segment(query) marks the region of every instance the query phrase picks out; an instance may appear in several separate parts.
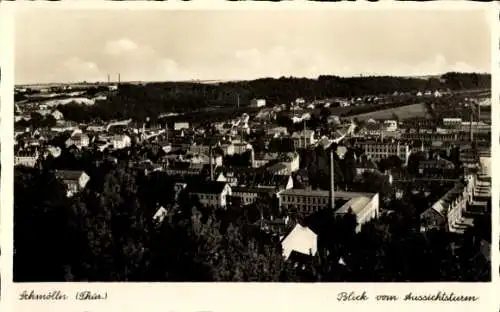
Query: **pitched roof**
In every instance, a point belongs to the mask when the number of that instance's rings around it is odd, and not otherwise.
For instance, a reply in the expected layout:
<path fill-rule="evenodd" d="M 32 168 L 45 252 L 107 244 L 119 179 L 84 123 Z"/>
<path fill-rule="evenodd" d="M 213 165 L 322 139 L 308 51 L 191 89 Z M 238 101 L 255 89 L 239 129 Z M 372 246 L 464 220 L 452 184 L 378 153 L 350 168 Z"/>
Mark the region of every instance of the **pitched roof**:
<path fill-rule="evenodd" d="M 445 216 L 447 215 L 449 208 L 450 210 L 451 205 L 460 195 L 463 191 L 465 185 L 461 183 L 457 183 L 457 184 L 435 203 L 433 205 L 430 209 L 432 209 L 439 213 L 440 215 Z"/>
<path fill-rule="evenodd" d="M 81 176 L 81 175 L 85 173 L 84 171 L 68 170 L 56 170 L 55 172 L 55 176 L 60 179 L 65 180 L 78 180 Z"/>
<path fill-rule="evenodd" d="M 281 243 L 283 248 L 283 255 L 287 260 L 293 251 L 303 254 L 307 255 L 312 254 L 314 255 L 317 251 L 317 235 L 312 230 L 307 227 L 297 224 L 291 232 L 283 239 Z"/>
<path fill-rule="evenodd" d="M 271 173 L 267 171 L 262 170 L 260 171 L 236 171 L 235 174 L 238 180 L 241 185 L 256 187 L 260 187 L 271 186 L 281 188 L 285 188 L 290 178 L 290 175 L 276 175 Z"/>
<path fill-rule="evenodd" d="M 254 159 L 257 160 L 274 160 L 278 158 L 279 156 L 279 154 L 277 153 L 257 153 L 254 155 Z"/>
<path fill-rule="evenodd" d="M 199 181 L 196 183 L 190 183 L 187 187 L 188 192 L 191 193 L 214 194 L 218 194 L 222 193 L 223 190 L 227 184 L 226 182 L 212 181 Z"/>
<path fill-rule="evenodd" d="M 73 134 L 70 138 L 72 140 L 79 140 L 77 141 L 85 140 L 89 140 L 89 136 L 87 134 L 81 133 L 77 133 Z"/>
<path fill-rule="evenodd" d="M 329 190 L 319 190 L 297 189 L 289 189 L 283 191 L 280 195 L 287 195 L 310 196 L 329 196 Z M 376 195 L 376 193 L 356 192 L 335 191 L 335 199 L 340 198 L 348 200 L 357 197 L 367 197 L 371 198 Z"/>
<path fill-rule="evenodd" d="M 448 160 L 441 158 L 439 159 L 423 160 L 419 161 L 419 167 L 423 167 L 427 165 L 429 166 L 442 167 L 440 168 L 446 167 L 450 167 L 455 168 L 455 167 L 454 163 Z"/>
<path fill-rule="evenodd" d="M 360 197 L 355 197 L 351 199 L 348 201 L 337 210 L 336 213 L 346 213 L 351 209 L 354 214 L 357 214 L 361 212 L 368 204 L 371 200 L 371 197 L 363 196 L 358 196 Z"/>
<path fill-rule="evenodd" d="M 287 168 L 288 167 L 284 164 L 282 163 L 278 163 L 276 164 L 275 164 L 266 168 L 270 173 L 278 172 L 282 170 L 286 170 Z"/>

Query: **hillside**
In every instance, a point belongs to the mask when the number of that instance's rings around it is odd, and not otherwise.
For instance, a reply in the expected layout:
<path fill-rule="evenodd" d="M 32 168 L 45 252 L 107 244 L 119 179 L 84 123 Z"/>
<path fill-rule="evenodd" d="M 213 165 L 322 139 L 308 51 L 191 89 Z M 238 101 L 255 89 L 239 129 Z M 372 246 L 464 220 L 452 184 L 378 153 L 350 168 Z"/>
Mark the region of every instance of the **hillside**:
<path fill-rule="evenodd" d="M 265 98 L 268 104 L 278 104 L 289 103 L 299 97 L 308 100 L 337 97 L 349 97 L 365 95 L 391 94 L 395 91 L 406 92 L 424 90 L 449 89 L 453 90 L 488 89 L 491 85 L 491 75 L 448 73 L 437 79 L 433 78 L 425 79 L 394 77 L 364 77 L 344 78 L 333 76 L 321 76 L 317 79 L 293 78 L 285 78 L 275 79 L 267 78 L 250 81 L 232 82 L 213 84 L 182 82 L 149 83 L 142 85 L 122 84 L 116 93 L 106 100 L 97 102 L 91 107 L 70 104 L 60 108 L 66 117 L 78 121 L 76 116 L 84 116 L 89 120 L 98 118 L 104 120 L 119 118 L 132 118 L 138 120 L 143 120 L 148 117 L 153 118 L 167 112 L 183 113 L 220 108 L 236 107 L 239 98 L 240 107 L 247 106 L 252 98 Z M 85 111 L 84 115 L 74 110 Z"/>

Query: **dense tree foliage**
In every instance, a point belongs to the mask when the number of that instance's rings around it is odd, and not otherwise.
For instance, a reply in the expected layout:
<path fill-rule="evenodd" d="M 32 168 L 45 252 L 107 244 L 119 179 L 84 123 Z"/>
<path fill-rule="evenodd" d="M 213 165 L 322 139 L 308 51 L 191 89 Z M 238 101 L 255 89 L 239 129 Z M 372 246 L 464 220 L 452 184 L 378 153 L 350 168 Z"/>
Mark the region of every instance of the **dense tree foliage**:
<path fill-rule="evenodd" d="M 94 171 L 92 178 L 103 182 L 91 184 L 76 197 L 67 200 L 64 186 L 48 171 L 41 172 L 23 168 L 16 171 L 16 203 L 15 212 L 15 279 L 19 281 L 136 281 L 147 280 L 170 281 L 280 281 L 282 275 L 294 276 L 287 272 L 279 245 L 270 238 L 251 235 L 251 229 L 243 226 L 240 219 L 227 222 L 227 216 L 232 212 L 202 213 L 196 209 L 197 204 L 191 200 L 184 201 L 181 206 L 172 206 L 171 194 L 148 188 L 155 182 L 132 170 L 116 167 L 105 173 Z M 164 223 L 158 228 L 152 219 L 160 201 L 171 204 L 165 206 L 169 211 Z M 40 235 L 31 235 L 33 229 Z M 39 260 L 33 263 L 35 257 Z"/>
<path fill-rule="evenodd" d="M 53 116 L 49 114 L 45 115 L 45 116 L 35 112 L 30 114 L 30 118 L 29 120 L 23 119 L 20 120 L 15 123 L 15 126 L 19 128 L 23 128 L 32 127 L 36 129 L 45 128 L 50 128 L 55 126 L 57 122 L 57 121 Z"/>
<path fill-rule="evenodd" d="M 14 205 L 14 235 L 15 239 L 14 254 L 14 274 L 18 280 L 48 281 L 64 280 L 64 268 L 68 254 L 64 249 L 72 243 L 67 240 L 67 236 L 61 234 L 67 233 L 67 222 L 69 218 L 68 202 L 66 198 L 65 187 L 48 172 L 21 168 L 15 172 L 14 191 L 14 198 L 16 198 Z"/>
<path fill-rule="evenodd" d="M 125 155 L 65 150 L 59 158 L 45 160 L 43 170 L 20 168 L 15 169 L 14 246 L 14 277 L 16 281 L 294 281 L 489 281 L 490 265 L 480 252 L 478 244 L 488 231 L 485 220 L 476 220 L 479 228 L 458 238 L 444 232 L 420 233 L 418 219 L 421 209 L 427 207 L 433 199 L 404 198 L 392 201 L 387 210 L 392 212 L 363 226 L 360 233 L 355 233 L 356 221 L 354 216 L 335 217 L 329 209 L 310 216 L 298 216 L 290 218 L 309 226 L 318 236 L 318 256 L 297 267 L 282 258 L 278 237 L 259 231 L 259 220 L 281 215 L 275 199 L 262 197 L 253 205 L 243 206 L 235 200 L 227 210 L 215 210 L 204 207 L 194 198 L 173 192 L 175 181 L 160 172 L 149 174 L 128 167 Z M 312 183 L 321 188 L 327 186 L 328 151 L 318 149 L 304 152 L 303 177 L 302 183 Z M 91 180 L 82 192 L 71 198 L 66 198 L 65 186 L 53 176 L 52 169 L 67 169 L 84 170 L 91 176 Z M 352 183 L 358 190 L 385 193 L 393 192 L 383 175 L 375 172 L 365 174 Z M 336 180 L 347 185 L 345 162 L 350 156 L 335 159 Z M 152 217 L 161 205 L 167 210 L 166 218 L 158 225 Z M 458 242 L 458 249 L 450 242 Z"/>

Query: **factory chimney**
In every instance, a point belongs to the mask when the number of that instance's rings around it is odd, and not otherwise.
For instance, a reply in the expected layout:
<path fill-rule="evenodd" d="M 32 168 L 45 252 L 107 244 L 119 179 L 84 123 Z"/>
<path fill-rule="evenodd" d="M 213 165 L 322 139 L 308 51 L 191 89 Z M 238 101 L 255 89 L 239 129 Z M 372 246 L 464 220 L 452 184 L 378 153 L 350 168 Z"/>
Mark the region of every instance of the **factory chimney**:
<path fill-rule="evenodd" d="M 473 128 L 473 119 L 474 109 L 471 103 L 470 121 L 470 141 L 472 144 L 474 139 Z"/>
<path fill-rule="evenodd" d="M 335 207 L 335 203 L 334 194 L 335 190 L 334 185 L 334 160 L 333 149 L 331 149 L 330 152 L 330 180 L 329 199 L 329 204 L 331 209 L 333 210 Z"/>
<path fill-rule="evenodd" d="M 478 110 L 477 111 L 477 132 L 479 133 L 480 124 L 479 126 L 480 118 L 481 107 L 479 102 L 477 105 Z"/>
<path fill-rule="evenodd" d="M 307 138 L 306 129 L 307 131 L 306 124 L 306 120 L 304 120 L 303 123 L 304 128 L 303 130 L 304 144 L 304 148 L 307 148 L 307 142 L 306 144 Z"/>
<path fill-rule="evenodd" d="M 210 181 L 213 181 L 214 179 L 213 166 L 212 153 L 213 155 L 212 150 L 212 145 L 210 145 L 209 150 L 209 159 L 210 175 Z"/>

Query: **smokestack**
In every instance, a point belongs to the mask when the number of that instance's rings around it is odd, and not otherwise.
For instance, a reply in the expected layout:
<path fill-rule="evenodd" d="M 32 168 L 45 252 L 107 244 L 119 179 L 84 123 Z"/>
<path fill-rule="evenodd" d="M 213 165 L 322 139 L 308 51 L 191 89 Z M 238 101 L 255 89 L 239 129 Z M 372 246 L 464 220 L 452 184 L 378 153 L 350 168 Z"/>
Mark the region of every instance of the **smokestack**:
<path fill-rule="evenodd" d="M 253 147 L 251 149 L 251 154 L 250 156 L 251 160 L 250 158 L 251 163 L 251 167 L 253 168 L 257 167 L 255 165 L 255 153 Z"/>
<path fill-rule="evenodd" d="M 304 119 L 304 148 L 307 148 L 306 140 L 307 136 L 306 133 L 306 122 Z"/>
<path fill-rule="evenodd" d="M 333 149 L 331 149 L 330 152 L 330 183 L 329 196 L 329 200 L 330 208 L 333 210 L 335 207 L 334 194 L 335 191 L 334 186 L 334 160 Z"/>
<path fill-rule="evenodd" d="M 121 80 L 120 73 L 118 73 L 118 84 L 120 84 Z"/>
<path fill-rule="evenodd" d="M 107 78 L 107 82 L 109 86 L 110 83 L 110 76 L 108 73 Z"/>
<path fill-rule="evenodd" d="M 471 107 L 470 124 L 470 142 L 472 143 L 474 138 L 473 133 L 473 116 L 474 110 L 472 105 L 471 103 Z"/>
<path fill-rule="evenodd" d="M 212 147 L 210 144 L 209 151 L 209 159 L 210 175 L 210 181 L 213 181 L 214 179 L 213 173 L 213 169 L 212 152 Z"/>
<path fill-rule="evenodd" d="M 476 104 L 478 105 L 477 118 L 477 130 L 479 134 L 479 130 L 480 124 L 479 126 L 480 118 L 480 112 L 481 110 L 480 103 Z"/>

